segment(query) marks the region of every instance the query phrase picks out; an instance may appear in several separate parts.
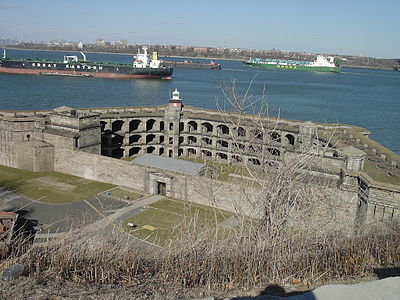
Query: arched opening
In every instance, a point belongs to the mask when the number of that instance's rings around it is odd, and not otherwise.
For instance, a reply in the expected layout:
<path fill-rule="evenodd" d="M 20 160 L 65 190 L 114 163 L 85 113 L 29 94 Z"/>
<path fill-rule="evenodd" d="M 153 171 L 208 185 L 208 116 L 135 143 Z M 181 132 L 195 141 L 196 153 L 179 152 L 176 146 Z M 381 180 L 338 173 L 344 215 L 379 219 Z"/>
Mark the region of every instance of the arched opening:
<path fill-rule="evenodd" d="M 165 137 L 161 135 L 159 138 L 159 143 L 162 144 L 163 143 L 165 138 L 163 138 Z"/>
<path fill-rule="evenodd" d="M 151 154 L 155 151 L 155 147 L 151 146 L 149 148 L 148 146 L 146 152 L 150 154 Z"/>
<path fill-rule="evenodd" d="M 244 151 L 245 149 L 245 145 L 240 143 L 233 143 L 233 148 L 234 146 L 235 150 Z"/>
<path fill-rule="evenodd" d="M 105 130 L 105 129 L 107 122 L 103 121 L 100 121 L 101 128 L 101 132 L 104 132 Z"/>
<path fill-rule="evenodd" d="M 253 132 L 253 136 L 255 140 L 262 141 L 263 139 L 263 133 L 262 131 L 257 129 L 258 130 L 254 130 Z"/>
<path fill-rule="evenodd" d="M 149 131 L 153 129 L 154 127 L 154 125 L 156 121 L 154 119 L 150 119 L 146 121 L 146 131 Z"/>
<path fill-rule="evenodd" d="M 256 153 L 260 153 L 262 150 L 261 146 L 257 145 L 250 145 L 249 148 L 249 152 Z"/>
<path fill-rule="evenodd" d="M 130 121 L 129 124 L 129 131 L 133 131 L 138 130 L 141 122 L 141 120 L 135 120 L 137 119 Z"/>
<path fill-rule="evenodd" d="M 205 133 L 212 133 L 213 131 L 213 125 L 211 125 L 211 124 L 207 122 L 203 122 L 202 125 L 202 132 Z"/>
<path fill-rule="evenodd" d="M 244 162 L 243 161 L 242 157 L 241 157 L 237 155 L 233 155 L 232 158 L 233 162 L 240 163 Z"/>
<path fill-rule="evenodd" d="M 179 125 L 179 132 L 185 131 L 184 130 L 184 122 L 180 122 Z"/>
<path fill-rule="evenodd" d="M 164 121 L 160 121 L 160 131 L 163 131 L 164 129 Z"/>
<path fill-rule="evenodd" d="M 131 156 L 139 154 L 141 149 L 140 147 L 134 147 L 130 149 L 129 150 L 129 157 L 131 157 Z"/>
<path fill-rule="evenodd" d="M 229 127 L 223 124 L 221 124 L 217 126 L 217 128 L 218 134 L 227 135 L 229 134 Z"/>
<path fill-rule="evenodd" d="M 173 155 L 173 150 L 169 150 L 168 155 L 170 157 L 174 156 Z"/>
<path fill-rule="evenodd" d="M 184 141 L 184 137 L 180 136 L 179 137 L 179 145 L 181 145 Z"/>
<path fill-rule="evenodd" d="M 209 157 L 213 156 L 212 155 L 212 152 L 208 150 L 202 150 L 202 156 Z"/>
<path fill-rule="evenodd" d="M 203 144 L 210 145 L 212 144 L 212 139 L 206 137 L 202 138 L 202 140 Z"/>
<path fill-rule="evenodd" d="M 140 142 L 141 136 L 142 135 L 133 135 L 129 137 L 129 144 L 138 143 Z"/>
<path fill-rule="evenodd" d="M 163 155 L 164 153 L 164 148 L 160 148 L 159 151 L 159 155 Z"/>
<path fill-rule="evenodd" d="M 276 156 L 280 156 L 280 151 L 278 149 L 274 148 L 267 148 L 267 150 L 271 155 Z"/>
<path fill-rule="evenodd" d="M 236 134 L 237 137 L 245 137 L 246 135 L 246 130 L 242 127 L 236 127 L 234 130 Z"/>
<path fill-rule="evenodd" d="M 228 158 L 227 154 L 223 153 L 218 153 L 220 152 L 216 153 L 217 158 L 224 160 L 227 160 Z"/>
<path fill-rule="evenodd" d="M 292 145 L 294 146 L 295 141 L 295 137 L 291 134 L 286 134 L 286 140 L 288 145 Z"/>
<path fill-rule="evenodd" d="M 172 145 L 173 143 L 173 137 L 169 137 L 169 144 Z"/>
<path fill-rule="evenodd" d="M 261 165 L 260 160 L 259 160 L 255 158 L 249 158 L 248 161 L 254 165 L 260 166 Z"/>
<path fill-rule="evenodd" d="M 150 143 L 155 141 L 155 137 L 157 137 L 153 134 L 150 134 L 146 136 L 146 144 Z"/>
<path fill-rule="evenodd" d="M 172 129 L 173 131 L 174 125 L 171 121 L 169 124 L 169 128 L 170 132 Z"/>
<path fill-rule="evenodd" d="M 281 135 L 277 132 L 273 131 L 269 133 L 271 141 L 279 143 L 281 142 Z"/>
<path fill-rule="evenodd" d="M 190 156 L 195 156 L 196 154 L 196 150 L 192 148 L 188 148 L 187 151 L 187 155 Z"/>
<path fill-rule="evenodd" d="M 121 120 L 117 120 L 113 122 L 112 123 L 112 131 L 115 132 L 122 130 L 122 127 L 124 123 L 125 122 Z"/>
<path fill-rule="evenodd" d="M 224 140 L 217 140 L 217 148 L 228 148 L 228 142 Z"/>
<path fill-rule="evenodd" d="M 188 131 L 191 132 L 197 131 L 197 127 L 198 127 L 196 122 L 194 121 L 189 121 L 188 124 Z"/>
<path fill-rule="evenodd" d="M 188 136 L 188 144 L 196 144 L 197 142 L 197 138 L 193 136 Z"/>
<path fill-rule="evenodd" d="M 178 149 L 178 156 L 182 156 L 183 154 L 183 149 Z"/>

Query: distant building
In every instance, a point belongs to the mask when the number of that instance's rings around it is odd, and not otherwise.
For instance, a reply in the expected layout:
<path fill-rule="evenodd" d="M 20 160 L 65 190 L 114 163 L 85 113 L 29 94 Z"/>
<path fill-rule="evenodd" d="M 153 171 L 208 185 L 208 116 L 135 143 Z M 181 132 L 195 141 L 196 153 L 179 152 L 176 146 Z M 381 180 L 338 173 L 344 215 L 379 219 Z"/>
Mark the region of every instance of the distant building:
<path fill-rule="evenodd" d="M 106 44 L 106 40 L 102 38 L 97 38 L 96 41 L 96 45 L 99 46 L 105 46 Z"/>

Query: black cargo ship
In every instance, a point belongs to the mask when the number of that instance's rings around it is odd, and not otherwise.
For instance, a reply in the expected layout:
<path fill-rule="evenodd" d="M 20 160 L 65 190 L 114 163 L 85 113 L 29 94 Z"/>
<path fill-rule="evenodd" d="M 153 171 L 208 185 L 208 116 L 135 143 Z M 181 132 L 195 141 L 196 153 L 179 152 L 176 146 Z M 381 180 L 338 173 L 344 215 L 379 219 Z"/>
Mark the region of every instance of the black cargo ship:
<path fill-rule="evenodd" d="M 158 60 L 157 53 L 153 51 L 153 58 L 149 59 L 146 48 L 143 48 L 144 54 L 139 52 L 135 57 L 135 61 L 131 64 L 112 63 L 102 62 L 90 62 L 86 60 L 86 56 L 81 52 L 83 59 L 79 60 L 77 56 L 64 56 L 64 60 L 26 59 L 15 59 L 7 58 L 4 50 L 3 58 L 0 58 L 0 72 L 4 73 L 19 74 L 31 74 L 61 76 L 84 77 L 119 78 L 145 78 L 170 79 L 173 72 L 173 68 L 163 64 Z"/>
<path fill-rule="evenodd" d="M 182 61 L 166 60 L 161 61 L 167 66 L 177 68 L 185 68 L 204 69 L 217 70 L 221 69 L 221 64 L 215 63 L 216 62 L 212 61 L 209 63 L 190 61 L 186 60 Z"/>

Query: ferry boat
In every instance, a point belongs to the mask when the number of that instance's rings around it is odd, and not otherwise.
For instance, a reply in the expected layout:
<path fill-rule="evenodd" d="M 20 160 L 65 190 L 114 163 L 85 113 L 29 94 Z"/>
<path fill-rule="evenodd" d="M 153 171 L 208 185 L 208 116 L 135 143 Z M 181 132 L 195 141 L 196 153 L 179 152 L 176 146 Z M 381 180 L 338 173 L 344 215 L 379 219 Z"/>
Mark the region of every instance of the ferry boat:
<path fill-rule="evenodd" d="M 244 63 L 245 66 L 254 67 L 268 68 L 272 69 L 295 70 L 303 71 L 326 72 L 334 72 L 338 73 L 342 70 L 338 60 L 335 61 L 335 58 L 331 56 L 327 57 L 321 56 L 323 55 L 318 55 L 315 61 L 312 62 L 308 61 L 284 60 L 280 59 L 261 59 L 257 58 L 246 61 Z"/>
<path fill-rule="evenodd" d="M 87 61 L 84 53 L 80 52 L 83 57 L 80 61 L 77 56 L 64 56 L 63 60 L 40 59 L 34 58 L 23 59 L 7 58 L 5 49 L 4 48 L 3 56 L 0 60 L 0 72 L 4 73 L 19 74 L 29 74 L 78 77 L 124 78 L 144 78 L 167 79 L 171 79 L 173 68 L 162 64 L 158 57 L 157 52 L 153 52 L 152 58 L 150 58 L 147 52 L 147 48 L 143 46 L 143 53 L 138 48 L 138 52 L 134 59 L 133 63 L 126 64 L 122 63 L 94 62 Z"/>

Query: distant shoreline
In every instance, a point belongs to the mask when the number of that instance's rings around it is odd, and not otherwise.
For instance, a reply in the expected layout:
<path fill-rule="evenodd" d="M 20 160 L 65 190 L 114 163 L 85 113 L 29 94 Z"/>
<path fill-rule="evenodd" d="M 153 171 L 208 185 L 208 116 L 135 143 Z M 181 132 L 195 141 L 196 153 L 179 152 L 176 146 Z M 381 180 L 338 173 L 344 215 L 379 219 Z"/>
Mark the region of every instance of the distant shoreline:
<path fill-rule="evenodd" d="M 185 58 L 196 59 L 220 61 L 244 61 L 247 59 L 245 58 L 240 59 L 238 58 L 228 58 L 210 57 L 206 57 L 180 56 L 163 56 L 161 57 L 174 58 Z M 82 51 L 80 50 L 55 50 L 43 49 L 27 48 L 22 48 L 8 47 L 3 49 L 18 50 L 40 51 L 49 52 L 57 52 L 76 53 Z M 92 51 L 83 51 L 81 52 L 92 54 L 106 54 L 119 55 L 132 56 L 136 54 L 137 53 L 128 53 L 114 52 Z M 376 67 L 360 66 L 347 66 L 345 65 L 341 67 L 350 68 L 368 69 L 375 70 L 379 70 L 394 71 L 393 68 Z"/>
<path fill-rule="evenodd" d="M 13 50 L 25 50 L 34 51 L 55 52 L 61 52 L 76 53 L 81 51 L 85 53 L 98 54 L 104 54 L 123 55 L 128 56 L 132 55 L 132 56 L 137 54 L 135 53 L 129 53 L 113 52 L 93 51 L 72 50 L 50 50 L 46 49 L 46 50 L 41 49 L 29 48 L 21 48 L 7 47 L 6 50 L 8 49 Z M 162 57 L 181 58 L 199 59 L 208 60 L 221 60 L 230 61 L 228 60 L 235 61 L 242 61 L 246 60 L 245 58 L 241 59 L 229 58 L 207 57 L 201 57 L 181 56 L 164 56 Z"/>

